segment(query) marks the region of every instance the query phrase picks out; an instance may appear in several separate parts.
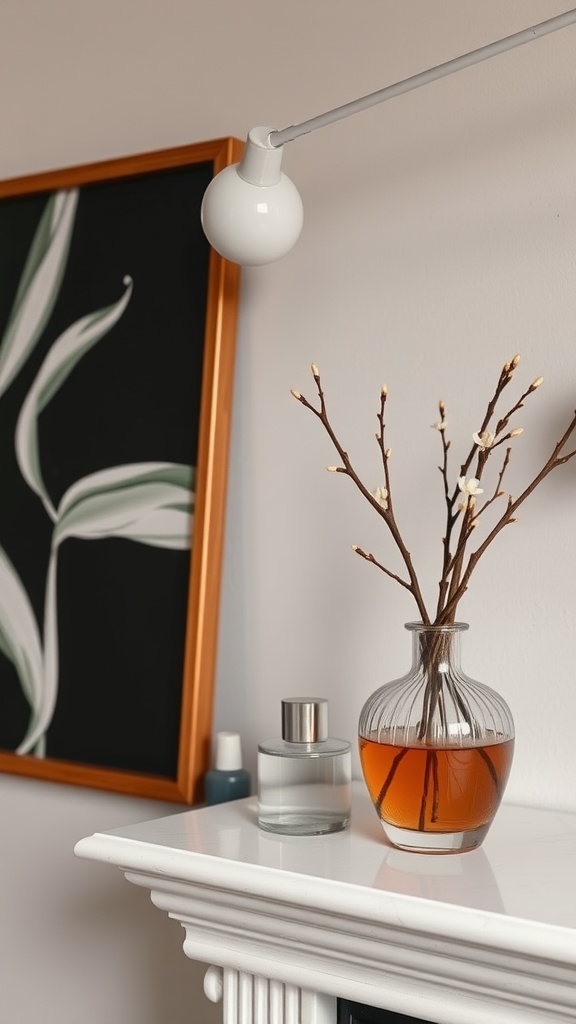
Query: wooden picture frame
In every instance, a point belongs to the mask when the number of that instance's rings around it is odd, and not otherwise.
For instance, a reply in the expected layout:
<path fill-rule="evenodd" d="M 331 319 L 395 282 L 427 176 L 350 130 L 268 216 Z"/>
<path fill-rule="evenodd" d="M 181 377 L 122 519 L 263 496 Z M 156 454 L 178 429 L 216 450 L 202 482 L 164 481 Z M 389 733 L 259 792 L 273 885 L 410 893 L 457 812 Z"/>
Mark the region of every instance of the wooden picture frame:
<path fill-rule="evenodd" d="M 0 507 L 0 772 L 170 801 L 193 803 L 202 799 L 202 778 L 209 765 L 236 328 L 240 269 L 211 250 L 200 225 L 200 204 L 207 184 L 218 171 L 241 158 L 241 142 L 227 138 L 0 182 L 0 462 L 4 484 Z"/>

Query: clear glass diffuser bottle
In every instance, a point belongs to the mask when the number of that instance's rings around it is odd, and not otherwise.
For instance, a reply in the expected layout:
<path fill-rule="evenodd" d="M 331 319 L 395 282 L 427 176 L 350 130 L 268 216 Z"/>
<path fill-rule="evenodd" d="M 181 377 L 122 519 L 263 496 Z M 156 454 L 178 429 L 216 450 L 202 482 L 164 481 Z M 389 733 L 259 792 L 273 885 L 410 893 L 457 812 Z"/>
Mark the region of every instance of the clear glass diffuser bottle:
<path fill-rule="evenodd" d="M 309 836 L 340 831 L 348 826 L 350 818 L 351 792 L 351 755 L 349 742 L 328 737 L 328 701 L 323 698 L 289 698 L 282 700 L 282 737 L 261 742 L 258 749 L 258 824 L 264 831 L 290 835 Z"/>

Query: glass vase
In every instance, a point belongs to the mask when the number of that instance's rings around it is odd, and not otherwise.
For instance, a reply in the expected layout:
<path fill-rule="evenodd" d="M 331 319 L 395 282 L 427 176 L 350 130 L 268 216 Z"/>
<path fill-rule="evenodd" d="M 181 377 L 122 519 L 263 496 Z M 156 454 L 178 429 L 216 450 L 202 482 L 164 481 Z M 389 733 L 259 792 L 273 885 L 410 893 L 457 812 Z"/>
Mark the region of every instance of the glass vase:
<path fill-rule="evenodd" d="M 411 621 L 405 627 L 412 632 L 413 661 L 410 673 L 381 687 L 366 701 L 359 719 L 359 749 L 364 778 L 387 839 L 399 849 L 425 853 L 459 853 L 477 848 L 483 842 L 499 806 L 508 778 L 514 749 L 514 726 L 511 712 L 503 698 L 489 687 L 467 677 L 460 665 L 461 636 L 469 627 L 464 622 L 434 627 Z"/>

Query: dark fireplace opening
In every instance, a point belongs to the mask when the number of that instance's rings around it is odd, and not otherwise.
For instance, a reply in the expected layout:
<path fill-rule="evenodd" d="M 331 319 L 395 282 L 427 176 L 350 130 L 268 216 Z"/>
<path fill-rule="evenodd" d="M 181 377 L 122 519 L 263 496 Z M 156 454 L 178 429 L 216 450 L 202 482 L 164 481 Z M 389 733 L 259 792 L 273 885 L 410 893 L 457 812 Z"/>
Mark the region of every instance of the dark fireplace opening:
<path fill-rule="evenodd" d="M 432 1022 L 380 1008 L 376 1008 L 344 999 L 338 999 L 337 1024 L 432 1024 Z"/>

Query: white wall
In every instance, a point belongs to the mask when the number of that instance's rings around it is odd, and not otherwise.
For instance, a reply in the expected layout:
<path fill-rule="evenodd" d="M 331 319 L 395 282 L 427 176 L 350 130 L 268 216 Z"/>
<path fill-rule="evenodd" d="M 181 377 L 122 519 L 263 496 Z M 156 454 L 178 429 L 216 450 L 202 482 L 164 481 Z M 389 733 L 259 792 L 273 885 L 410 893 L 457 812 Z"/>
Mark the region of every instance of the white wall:
<path fill-rule="evenodd" d="M 281 696 L 320 690 L 330 697 L 332 732 L 353 738 L 359 708 L 372 688 L 408 667 L 409 640 L 401 625 L 415 614 L 406 595 L 349 551 L 354 541 L 390 560 L 392 551 L 348 481 L 322 470 L 335 457 L 315 420 L 289 396 L 290 387 L 314 395 L 308 364 L 319 363 L 337 431 L 363 470 L 378 483 L 373 436 L 380 384 L 389 385 L 388 441 L 393 450 L 398 515 L 432 601 L 438 576 L 442 528 L 438 438 L 430 429 L 439 397 L 447 402 L 455 453 L 468 442 L 501 364 L 519 351 L 522 383 L 543 374 L 547 381 L 526 410 L 509 483 L 515 494 L 545 458 L 574 408 L 575 348 L 576 137 L 574 115 L 576 28 L 571 28 L 310 136 L 287 147 L 284 169 L 297 181 L 307 210 L 304 234 L 295 252 L 271 267 L 244 271 L 239 339 L 215 726 L 239 728 L 251 769 L 258 737 L 277 733 Z M 290 124 L 564 11 L 567 0 L 333 0 L 225 3 L 200 0 L 3 0 L 0 27 L 0 177 L 5 177 L 231 134 L 242 137 L 254 123 Z M 208 1020 L 212 1009 L 201 1004 L 198 970 L 179 953 L 180 931 L 110 869 L 72 858 L 73 843 L 84 834 L 175 810 L 159 804 L 5 777 L 0 778 L 2 873 L 0 932 L 2 1004 L 17 1022 L 143 1024 Z M 576 692 L 573 679 L 576 611 L 576 535 L 573 527 L 576 464 L 547 480 L 481 564 L 460 612 L 472 627 L 465 646 L 465 668 L 504 693 L 514 711 L 519 736 L 508 798 L 574 809 Z"/>

